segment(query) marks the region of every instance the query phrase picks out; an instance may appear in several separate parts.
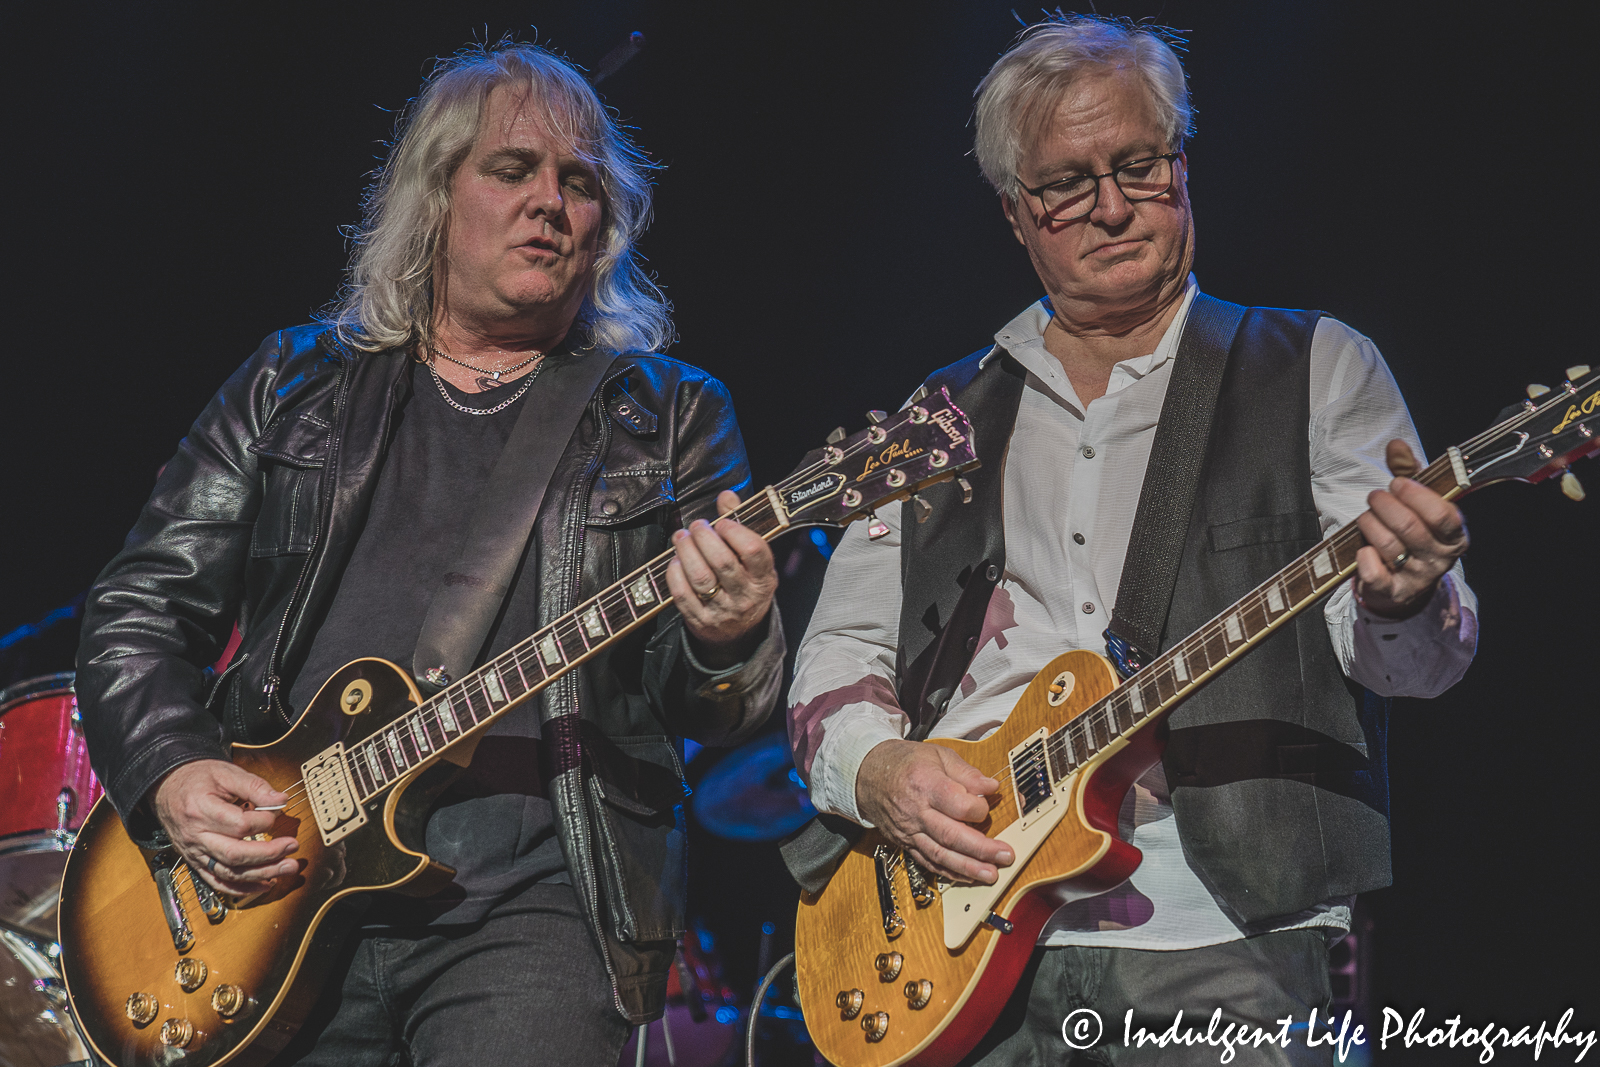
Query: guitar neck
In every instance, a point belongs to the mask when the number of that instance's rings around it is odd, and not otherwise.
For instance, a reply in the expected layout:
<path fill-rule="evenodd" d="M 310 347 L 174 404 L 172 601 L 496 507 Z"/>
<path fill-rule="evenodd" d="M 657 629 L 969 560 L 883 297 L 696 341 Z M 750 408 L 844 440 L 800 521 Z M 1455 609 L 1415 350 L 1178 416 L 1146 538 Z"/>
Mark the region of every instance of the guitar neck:
<path fill-rule="evenodd" d="M 665 573 L 675 553 L 669 550 L 610 586 L 345 751 L 345 758 L 364 803 L 428 760 L 448 751 L 464 738 L 480 730 L 672 604 Z M 774 505 L 772 489 L 756 494 L 713 524 L 731 519 L 770 540 L 791 526 Z"/>
<path fill-rule="evenodd" d="M 1357 552 L 1366 543 L 1356 523 L 1352 521 L 1143 667 L 1106 696 L 1048 737 L 1046 748 L 1053 776 L 1063 777 L 1119 740 L 1157 719 L 1287 623 L 1321 600 L 1355 571 Z M 1416 476 L 1416 480 L 1449 500 L 1460 494 L 1467 480 L 1458 451 L 1453 449 Z"/>

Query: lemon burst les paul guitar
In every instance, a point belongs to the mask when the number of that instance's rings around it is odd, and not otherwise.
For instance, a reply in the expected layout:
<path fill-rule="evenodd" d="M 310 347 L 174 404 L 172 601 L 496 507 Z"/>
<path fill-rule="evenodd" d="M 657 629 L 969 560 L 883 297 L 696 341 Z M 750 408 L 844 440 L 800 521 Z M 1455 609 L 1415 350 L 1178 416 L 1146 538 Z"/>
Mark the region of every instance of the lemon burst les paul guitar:
<path fill-rule="evenodd" d="M 993 887 L 937 883 L 879 834 L 869 831 L 850 849 L 821 893 L 801 897 L 796 932 L 798 987 L 807 1027 L 821 1054 L 840 1067 L 955 1065 L 987 1032 L 1015 987 L 1042 928 L 1060 902 L 1112 889 L 1130 875 L 1143 857 L 1118 835 L 1118 813 L 1127 787 L 1160 758 L 1162 745 L 1157 725 L 1178 702 L 1338 586 L 1354 571 L 1362 537 L 1351 522 L 1123 682 L 1107 660 L 1089 651 L 1072 651 L 1055 658 L 1029 683 L 1001 729 L 980 742 L 934 739 L 1001 783 L 982 831 L 1011 845 L 1017 858 Z M 1529 400 L 1503 412 L 1493 427 L 1455 448 L 1416 477 L 1448 499 L 1508 478 L 1534 483 L 1559 474 L 1568 495 L 1581 498 L 1583 492 L 1565 467 L 1600 447 L 1600 375 L 1585 366 L 1568 368 L 1569 381 L 1555 391 L 1532 385 Z"/>
<path fill-rule="evenodd" d="M 442 887 L 453 873 L 422 854 L 421 830 L 448 763 L 460 764 L 489 724 L 671 604 L 664 576 L 671 552 L 661 555 L 474 672 L 424 700 L 408 672 L 382 659 L 358 659 L 335 672 L 284 737 L 267 746 L 233 746 L 233 760 L 292 797 L 271 833 L 298 839 L 301 871 L 252 901 L 230 902 L 213 893 L 174 851 L 143 849 L 128 838 L 115 811 L 103 799 L 86 819 L 65 869 L 60 912 L 63 975 L 83 1033 L 98 1054 L 118 1067 L 207 1067 L 264 1063 L 294 1035 L 320 989 L 327 962 L 348 930 L 339 903 L 363 892 L 388 888 L 423 896 Z M 729 516 L 768 539 L 799 526 L 840 526 L 977 464 L 969 423 L 943 391 L 891 416 L 873 412 L 874 425 L 847 439 L 839 429 L 786 479 L 752 496 Z"/>

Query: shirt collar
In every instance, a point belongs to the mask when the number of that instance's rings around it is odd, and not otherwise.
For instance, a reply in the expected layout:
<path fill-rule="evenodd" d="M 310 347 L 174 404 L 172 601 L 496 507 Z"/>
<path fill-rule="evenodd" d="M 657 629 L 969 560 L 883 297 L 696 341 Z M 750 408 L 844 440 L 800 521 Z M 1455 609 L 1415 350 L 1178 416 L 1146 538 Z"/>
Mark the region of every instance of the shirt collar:
<path fill-rule="evenodd" d="M 1065 374 L 1059 362 L 1045 348 L 1043 335 L 1053 313 L 1047 295 L 1025 309 L 995 334 L 995 346 L 980 361 L 980 369 L 1003 350 L 1008 353 L 1044 383 L 1065 382 Z M 1138 380 L 1173 358 L 1195 296 L 1199 290 L 1193 273 L 1188 276 L 1178 312 L 1152 353 L 1120 362 L 1116 366 L 1131 380 Z"/>

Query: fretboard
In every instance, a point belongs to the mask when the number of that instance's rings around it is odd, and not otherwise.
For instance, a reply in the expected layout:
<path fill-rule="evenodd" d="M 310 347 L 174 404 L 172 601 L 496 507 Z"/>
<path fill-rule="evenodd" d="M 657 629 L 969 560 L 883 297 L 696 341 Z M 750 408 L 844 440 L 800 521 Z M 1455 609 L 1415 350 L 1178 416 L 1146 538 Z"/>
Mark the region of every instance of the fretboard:
<path fill-rule="evenodd" d="M 1357 552 L 1366 543 L 1355 522 L 1350 522 L 1158 657 L 1048 738 L 1046 748 L 1052 777 L 1060 780 L 1122 738 L 1151 722 L 1337 587 L 1355 571 Z M 1450 500 L 1462 490 L 1448 455 L 1418 474 L 1415 479 Z"/>
<path fill-rule="evenodd" d="M 665 572 L 675 553 L 667 551 L 604 590 L 366 738 L 346 749 L 345 756 L 363 803 L 456 742 L 523 702 L 619 637 L 640 626 L 672 603 Z M 733 519 L 769 540 L 786 528 L 765 493 L 758 493 L 717 522 Z"/>

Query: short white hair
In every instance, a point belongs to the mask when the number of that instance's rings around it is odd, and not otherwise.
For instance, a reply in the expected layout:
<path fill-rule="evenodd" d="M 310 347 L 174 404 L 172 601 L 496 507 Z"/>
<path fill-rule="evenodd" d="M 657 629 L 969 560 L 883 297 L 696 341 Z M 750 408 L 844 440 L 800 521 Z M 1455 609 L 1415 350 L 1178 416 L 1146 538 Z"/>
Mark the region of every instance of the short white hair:
<path fill-rule="evenodd" d="M 1077 75 L 1107 69 L 1133 71 L 1145 85 L 1171 151 L 1180 151 L 1193 130 L 1186 74 L 1173 46 L 1181 47 L 1184 40 L 1169 28 L 1098 15 L 1058 14 L 1026 28 L 993 66 L 977 88 L 975 153 L 985 178 L 998 192 L 1015 199 L 1022 188 L 1016 173 L 1025 146 L 1051 117 Z"/>

